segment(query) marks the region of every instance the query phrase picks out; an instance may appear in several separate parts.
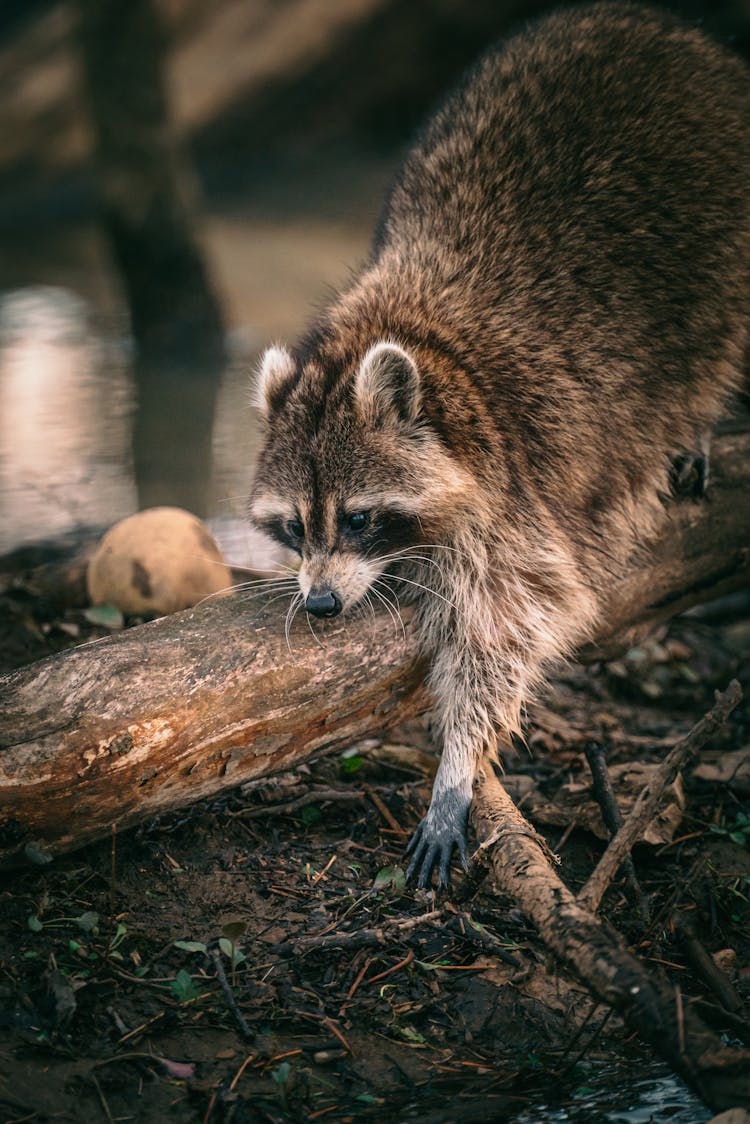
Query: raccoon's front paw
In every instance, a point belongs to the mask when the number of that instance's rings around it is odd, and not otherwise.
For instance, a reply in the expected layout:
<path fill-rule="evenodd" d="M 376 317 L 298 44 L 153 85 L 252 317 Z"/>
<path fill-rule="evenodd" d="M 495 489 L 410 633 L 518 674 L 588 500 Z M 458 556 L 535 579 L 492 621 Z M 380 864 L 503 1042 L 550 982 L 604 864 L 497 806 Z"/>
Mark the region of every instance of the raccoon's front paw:
<path fill-rule="evenodd" d="M 433 869 L 438 864 L 438 887 L 447 887 L 449 880 L 449 868 L 454 846 L 458 849 L 463 868 L 467 871 L 469 862 L 466 835 L 466 830 L 471 797 L 458 789 L 448 789 L 442 793 L 434 795 L 429 810 L 418 827 L 407 848 L 407 853 L 412 855 L 406 876 L 408 881 L 418 874 L 418 887 L 425 888 L 429 886 Z"/>

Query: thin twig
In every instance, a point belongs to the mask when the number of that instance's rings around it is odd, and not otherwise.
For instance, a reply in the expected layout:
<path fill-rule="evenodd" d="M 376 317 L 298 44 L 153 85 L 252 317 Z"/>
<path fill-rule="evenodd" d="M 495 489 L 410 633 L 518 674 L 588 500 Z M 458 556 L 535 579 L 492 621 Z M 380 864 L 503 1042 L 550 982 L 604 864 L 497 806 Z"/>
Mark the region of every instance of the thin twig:
<path fill-rule="evenodd" d="M 244 1037 L 254 1041 L 255 1035 L 239 1009 L 236 999 L 227 978 L 221 959 L 221 952 L 217 949 L 212 949 L 212 956 L 215 966 L 218 979 L 228 1007 L 235 1019 Z"/>
<path fill-rule="evenodd" d="M 674 919 L 674 928 L 684 950 L 686 957 L 696 973 L 711 990 L 723 1008 L 734 1015 L 744 1011 L 743 1000 L 729 978 L 719 967 L 699 939 L 692 918 L 682 915 Z"/>
<path fill-rule="evenodd" d="M 229 815 L 246 820 L 272 815 L 286 815 L 309 805 L 327 802 L 352 803 L 363 800 L 365 796 L 364 792 L 356 790 L 339 790 L 327 788 L 309 790 L 295 799 L 282 804 L 267 804 L 260 807 L 243 808 Z"/>
<path fill-rule="evenodd" d="M 442 916 L 443 910 L 435 910 L 414 918 L 388 920 L 377 928 L 363 929 L 348 933 L 335 932 L 303 937 L 296 942 L 294 948 L 298 955 L 312 950 L 347 949 L 373 947 L 384 944 L 390 938 L 396 936 L 400 937 L 423 924 L 427 924 Z"/>
<path fill-rule="evenodd" d="M 365 985 L 377 982 L 391 975 L 402 968 L 408 966 L 414 959 L 415 955 L 413 949 L 409 949 L 407 956 L 396 964 L 385 970 L 369 978 L 364 981 Z"/>
<path fill-rule="evenodd" d="M 115 1124 L 110 1110 L 100 1085 L 96 1077 L 91 1074 L 91 1080 L 94 1085 L 100 1101 L 104 1113 L 109 1124 Z"/>
<path fill-rule="evenodd" d="M 742 698 L 742 691 L 738 682 L 734 679 L 724 692 L 716 692 L 714 706 L 685 736 L 677 742 L 642 791 L 623 826 L 611 842 L 588 881 L 578 895 L 578 904 L 594 913 L 597 909 L 605 892 L 645 826 L 653 818 L 665 790 L 673 781 L 680 770 L 724 724 L 728 716 Z"/>
<path fill-rule="evenodd" d="M 455 916 L 445 918 L 442 925 L 462 938 L 480 946 L 486 951 L 517 969 L 521 969 L 522 965 L 518 959 L 509 952 L 499 939 L 492 934 L 483 926 L 474 921 L 468 913 L 462 913 Z"/>
<path fill-rule="evenodd" d="M 585 754 L 592 778 L 594 796 L 600 809 L 605 827 L 611 841 L 623 826 L 624 821 L 613 790 L 604 747 L 597 743 L 588 746 L 585 750 Z M 637 878 L 632 856 L 627 854 L 622 866 L 629 889 L 636 900 L 643 918 L 647 922 L 649 917 L 648 899 L 642 890 Z"/>
<path fill-rule="evenodd" d="M 377 792 L 368 785 L 366 788 L 367 795 L 385 820 L 394 832 L 401 835 L 409 834 L 399 823 L 392 814 Z"/>

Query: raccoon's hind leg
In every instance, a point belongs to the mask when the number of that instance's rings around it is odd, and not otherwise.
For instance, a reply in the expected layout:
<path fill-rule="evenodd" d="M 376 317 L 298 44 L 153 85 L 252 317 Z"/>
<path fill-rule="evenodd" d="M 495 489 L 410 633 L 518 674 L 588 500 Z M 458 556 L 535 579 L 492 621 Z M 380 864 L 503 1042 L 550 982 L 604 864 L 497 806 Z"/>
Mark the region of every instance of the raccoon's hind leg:
<path fill-rule="evenodd" d="M 682 452 L 672 455 L 669 473 L 670 490 L 675 498 L 697 500 L 704 496 L 708 486 L 710 467 L 710 459 L 709 455 L 711 430 L 704 430 L 700 435 L 698 451 Z"/>

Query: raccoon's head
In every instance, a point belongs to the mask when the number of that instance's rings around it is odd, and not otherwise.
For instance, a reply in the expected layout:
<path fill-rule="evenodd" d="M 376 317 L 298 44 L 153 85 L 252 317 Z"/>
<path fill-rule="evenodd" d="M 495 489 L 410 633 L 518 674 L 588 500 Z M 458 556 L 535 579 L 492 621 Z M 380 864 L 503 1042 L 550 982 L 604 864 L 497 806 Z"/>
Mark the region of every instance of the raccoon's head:
<path fill-rule="evenodd" d="M 266 420 L 266 441 L 261 454 L 250 506 L 250 519 L 258 527 L 300 555 L 299 583 L 308 613 L 329 618 L 360 601 L 377 578 L 397 560 L 421 545 L 443 541 L 454 510 L 460 506 L 468 484 L 468 474 L 456 463 L 423 417 L 421 376 L 412 354 L 392 341 L 381 341 L 372 346 L 360 361 L 326 360 L 318 356 L 297 362 L 284 348 L 272 347 L 264 354 L 258 378 L 257 403 Z"/>

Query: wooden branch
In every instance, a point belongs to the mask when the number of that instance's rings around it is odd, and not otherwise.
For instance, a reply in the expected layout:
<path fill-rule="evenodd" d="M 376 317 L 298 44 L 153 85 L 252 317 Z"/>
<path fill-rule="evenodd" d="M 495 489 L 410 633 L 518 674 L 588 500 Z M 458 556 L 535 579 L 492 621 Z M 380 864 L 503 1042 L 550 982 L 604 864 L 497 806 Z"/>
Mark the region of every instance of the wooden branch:
<path fill-rule="evenodd" d="M 667 787 L 672 784 L 678 773 L 721 727 L 742 698 L 742 689 L 737 681 L 733 680 L 724 693 L 716 692 L 715 706 L 688 733 L 673 746 L 637 799 L 627 818 L 610 843 L 592 874 L 578 896 L 578 902 L 583 908 L 596 912 L 606 890 L 646 825 L 653 817 Z"/>
<path fill-rule="evenodd" d="M 263 613 L 240 597 L 155 621 L 35 664 L 0 680 L 0 865 L 14 862 L 31 840 L 50 856 L 165 812 L 257 778 L 298 765 L 317 752 L 334 750 L 424 709 L 423 673 L 412 637 L 371 618 L 319 628 L 319 640 L 313 640 L 304 621 L 298 621 L 286 644 L 283 619 L 274 609 Z"/>
<path fill-rule="evenodd" d="M 286 645 L 282 610 L 257 611 L 257 602 L 237 598 L 169 617 L 53 657 L 0 679 L 0 866 L 18 862 L 25 852 L 41 860 L 134 824 L 256 778 L 296 766 L 308 758 L 396 724 L 427 706 L 416 647 L 407 627 L 405 637 L 390 620 L 361 617 L 314 625 L 315 637 L 300 613 Z M 603 643 L 621 629 L 661 619 L 669 613 L 750 582 L 750 432 L 724 435 L 715 445 L 711 498 L 699 504 L 674 504 L 663 538 L 614 592 L 598 638 Z"/>
<path fill-rule="evenodd" d="M 533 921 L 546 945 L 578 973 L 593 993 L 620 1013 L 628 1025 L 657 1050 L 714 1111 L 740 1106 L 750 1109 L 750 1050 L 725 1048 L 720 1038 L 699 1019 L 688 1002 L 663 977 L 650 973 L 624 946 L 618 935 L 582 906 L 552 868 L 546 845 L 524 818 L 493 773 L 476 781 L 471 815 L 473 825 L 491 865 L 493 877 L 500 891 L 510 893 L 526 916 Z"/>

